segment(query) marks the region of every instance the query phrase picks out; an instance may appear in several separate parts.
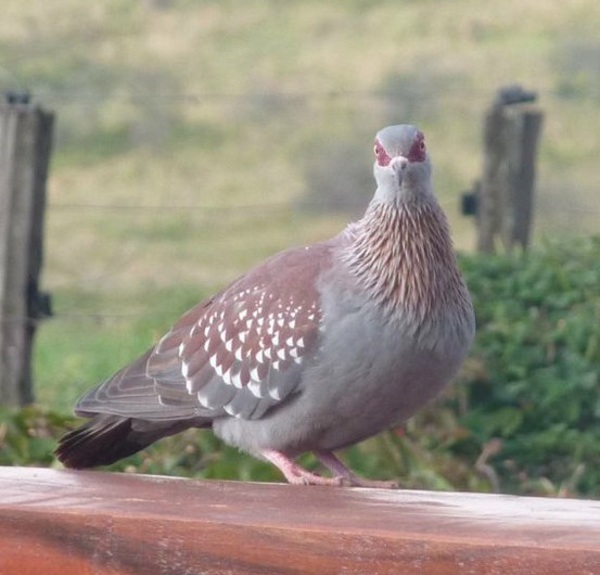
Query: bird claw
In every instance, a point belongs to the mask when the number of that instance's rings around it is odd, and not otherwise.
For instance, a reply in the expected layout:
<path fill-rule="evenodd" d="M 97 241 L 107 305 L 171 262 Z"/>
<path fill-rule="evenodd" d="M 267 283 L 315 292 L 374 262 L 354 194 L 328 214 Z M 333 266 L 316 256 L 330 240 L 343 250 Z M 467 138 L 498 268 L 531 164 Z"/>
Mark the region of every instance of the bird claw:
<path fill-rule="evenodd" d="M 342 481 L 341 485 L 346 486 L 368 488 L 391 489 L 399 489 L 399 483 L 395 481 L 377 480 L 373 480 L 365 478 L 352 474 L 351 476 L 345 477 L 339 477 Z"/>
<path fill-rule="evenodd" d="M 320 475 L 303 470 L 302 473 L 298 475 L 293 475 L 292 477 L 286 476 L 286 478 L 290 484 L 299 485 L 315 485 L 339 487 L 344 485 L 344 480 L 340 477 L 324 477 Z"/>
<path fill-rule="evenodd" d="M 290 484 L 302 485 L 340 486 L 387 489 L 398 489 L 398 482 L 367 479 L 356 475 L 331 452 L 315 451 L 315 455 L 324 465 L 330 469 L 333 475 L 332 477 L 325 477 L 309 471 L 300 466 L 292 459 L 280 452 L 272 450 L 263 450 L 262 455 L 279 469 Z"/>
<path fill-rule="evenodd" d="M 335 456 L 333 452 L 327 451 L 315 451 L 314 454 L 333 474 L 341 479 L 342 485 L 347 486 L 370 488 L 391 489 L 395 489 L 399 488 L 399 484 L 395 481 L 385 480 L 374 480 L 365 478 L 357 475 L 340 460 Z"/>
<path fill-rule="evenodd" d="M 348 476 L 336 475 L 330 478 L 319 475 L 300 468 L 301 472 L 290 477 L 286 475 L 286 478 L 290 484 L 301 485 L 316 485 L 341 487 L 377 488 L 382 489 L 398 489 L 399 485 L 396 481 L 374 480 L 361 477 L 354 474 Z"/>
<path fill-rule="evenodd" d="M 302 467 L 283 453 L 272 450 L 264 450 L 261 455 L 275 465 L 282 473 L 290 484 L 297 485 L 312 485 L 341 486 L 344 478 L 336 476 L 330 478 L 322 476 L 307 470 Z"/>

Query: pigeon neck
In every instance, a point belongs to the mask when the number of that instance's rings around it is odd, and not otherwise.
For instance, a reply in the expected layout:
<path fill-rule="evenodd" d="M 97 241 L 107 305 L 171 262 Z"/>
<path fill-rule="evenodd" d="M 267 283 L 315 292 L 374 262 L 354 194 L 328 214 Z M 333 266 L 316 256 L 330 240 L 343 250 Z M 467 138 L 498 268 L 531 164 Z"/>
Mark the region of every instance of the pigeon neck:
<path fill-rule="evenodd" d="M 372 299 L 391 311 L 405 315 L 408 311 L 412 316 L 422 319 L 444 306 L 455 306 L 454 302 L 468 297 L 457 267 L 446 217 L 433 196 L 423 199 L 397 203 L 381 202 L 375 197 L 364 217 L 349 230 L 351 238 L 344 255 L 345 261 L 361 287 L 371 295 Z"/>

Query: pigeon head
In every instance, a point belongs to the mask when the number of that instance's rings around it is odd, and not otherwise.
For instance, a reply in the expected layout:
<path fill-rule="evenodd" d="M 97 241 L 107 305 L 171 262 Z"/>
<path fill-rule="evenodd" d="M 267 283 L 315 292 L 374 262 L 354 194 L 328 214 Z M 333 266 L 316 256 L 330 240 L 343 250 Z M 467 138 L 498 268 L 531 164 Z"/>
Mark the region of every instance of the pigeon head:
<path fill-rule="evenodd" d="M 397 125 L 384 128 L 377 133 L 374 144 L 375 161 L 374 166 L 374 174 L 377 185 L 376 199 L 386 202 L 394 202 L 415 199 L 432 193 L 431 178 L 431 165 L 428 154 L 423 133 L 414 126 L 410 125 Z"/>

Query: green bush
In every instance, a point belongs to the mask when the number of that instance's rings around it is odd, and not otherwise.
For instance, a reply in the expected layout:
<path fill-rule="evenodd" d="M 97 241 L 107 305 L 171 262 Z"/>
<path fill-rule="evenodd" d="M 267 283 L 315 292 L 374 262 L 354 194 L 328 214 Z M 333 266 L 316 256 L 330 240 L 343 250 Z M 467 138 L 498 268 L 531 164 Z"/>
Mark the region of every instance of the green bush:
<path fill-rule="evenodd" d="M 524 254 L 462 257 L 461 262 L 474 300 L 478 325 L 476 342 L 458 381 L 443 399 L 417 415 L 401 429 L 393 430 L 346 451 L 344 456 L 356 471 L 378 478 L 399 477 L 404 487 L 418 488 L 498 491 L 527 494 L 600 497 L 600 238 L 552 243 Z M 158 474 L 263 480 L 281 479 L 274 468 L 221 444 L 210 432 L 192 430 L 162 441 L 139 454 L 113 465 L 112 469 Z M 0 465 L 57 465 L 51 454 L 57 437 L 75 424 L 75 419 L 32 406 L 22 410 L 0 410 Z M 301 462 L 312 468 L 315 464 L 313 457 L 305 456 Z"/>
<path fill-rule="evenodd" d="M 463 267 L 473 296 L 478 322 L 478 334 L 462 389 L 462 407 L 456 411 L 467 432 L 451 446 L 452 453 L 459 457 L 475 457 L 493 440 L 495 455 L 488 461 L 503 491 L 565 494 L 600 495 L 600 238 L 549 243 L 545 248 L 518 255 L 469 257 L 463 260 Z"/>
<path fill-rule="evenodd" d="M 29 406 L 22 409 L 13 409 L 0 406 L 0 465 L 10 465 L 21 466 L 40 465 L 47 466 L 52 464 L 54 460 L 53 453 L 57 438 L 69 427 L 74 426 L 75 418 L 51 412 L 37 406 Z"/>

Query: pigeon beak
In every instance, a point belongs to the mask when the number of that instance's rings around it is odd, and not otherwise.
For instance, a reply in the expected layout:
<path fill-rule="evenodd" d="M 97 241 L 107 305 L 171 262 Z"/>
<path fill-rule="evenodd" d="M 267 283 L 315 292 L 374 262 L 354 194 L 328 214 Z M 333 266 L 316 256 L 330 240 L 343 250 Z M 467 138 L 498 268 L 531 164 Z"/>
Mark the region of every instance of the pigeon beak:
<path fill-rule="evenodd" d="M 402 156 L 396 156 L 391 159 L 389 166 L 394 172 L 397 178 L 399 186 L 401 185 L 403 180 L 404 174 L 408 166 L 409 161 L 406 157 Z"/>

